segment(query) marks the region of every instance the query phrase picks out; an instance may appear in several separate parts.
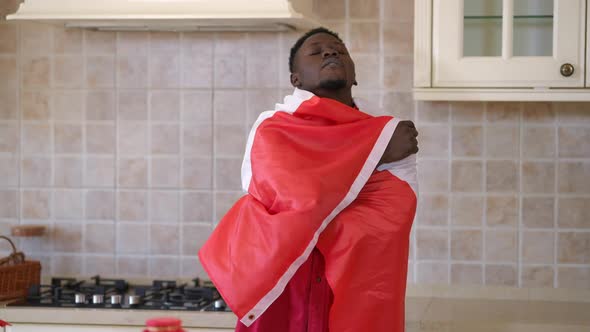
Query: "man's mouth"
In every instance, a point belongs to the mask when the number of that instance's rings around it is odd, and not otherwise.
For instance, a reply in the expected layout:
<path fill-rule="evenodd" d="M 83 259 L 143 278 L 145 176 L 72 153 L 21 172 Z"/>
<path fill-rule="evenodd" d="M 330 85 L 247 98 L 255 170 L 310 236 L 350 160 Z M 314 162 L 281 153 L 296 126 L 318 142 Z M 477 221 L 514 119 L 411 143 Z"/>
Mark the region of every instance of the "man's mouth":
<path fill-rule="evenodd" d="M 329 58 L 323 62 L 322 67 L 323 68 L 329 66 L 329 65 L 342 66 L 342 62 L 339 59 L 335 58 Z"/>

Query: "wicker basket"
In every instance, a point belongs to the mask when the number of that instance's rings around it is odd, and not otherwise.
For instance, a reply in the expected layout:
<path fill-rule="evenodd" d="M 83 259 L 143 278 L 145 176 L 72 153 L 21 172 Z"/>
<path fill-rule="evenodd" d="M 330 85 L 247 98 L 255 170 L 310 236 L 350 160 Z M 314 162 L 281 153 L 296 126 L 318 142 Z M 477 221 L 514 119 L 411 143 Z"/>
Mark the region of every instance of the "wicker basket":
<path fill-rule="evenodd" d="M 32 285 L 40 283 L 40 277 L 41 265 L 39 261 L 26 261 L 23 253 L 17 251 L 13 242 L 7 236 L 0 236 L 0 238 L 8 241 L 11 245 L 13 250 L 12 254 L 4 258 L 0 258 L 0 301 L 26 298 L 29 287 Z"/>

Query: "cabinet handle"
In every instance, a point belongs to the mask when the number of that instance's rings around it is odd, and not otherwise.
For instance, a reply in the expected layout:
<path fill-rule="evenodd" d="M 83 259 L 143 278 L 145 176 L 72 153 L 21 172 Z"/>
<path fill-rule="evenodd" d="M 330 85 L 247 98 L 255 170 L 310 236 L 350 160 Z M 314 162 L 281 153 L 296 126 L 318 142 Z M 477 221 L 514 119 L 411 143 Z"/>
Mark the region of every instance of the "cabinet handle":
<path fill-rule="evenodd" d="M 565 77 L 569 77 L 573 75 L 574 71 L 574 66 L 571 64 L 570 63 L 566 63 L 561 66 L 560 69 L 561 74 Z"/>

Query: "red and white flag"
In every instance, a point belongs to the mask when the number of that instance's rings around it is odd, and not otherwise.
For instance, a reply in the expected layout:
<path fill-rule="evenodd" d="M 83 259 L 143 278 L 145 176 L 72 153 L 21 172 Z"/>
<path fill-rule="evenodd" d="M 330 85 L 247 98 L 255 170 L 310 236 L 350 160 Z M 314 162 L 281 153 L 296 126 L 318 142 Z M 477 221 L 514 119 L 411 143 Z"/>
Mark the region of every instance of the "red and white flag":
<path fill-rule="evenodd" d="M 277 299 L 297 270 L 308 258 L 315 246 L 324 255 L 326 277 L 334 295 L 329 318 L 330 331 L 344 332 L 348 331 L 399 332 L 404 331 L 404 306 L 410 231 L 416 208 L 416 166 L 415 155 L 391 164 L 376 167 L 399 121 L 389 116 L 375 117 L 331 99 L 318 97 L 309 92 L 296 89 L 293 95 L 287 96 L 283 104 L 277 104 L 275 110 L 262 113 L 254 125 L 249 137 L 242 167 L 242 185 L 247 194 L 240 199 L 223 218 L 199 253 L 201 263 L 227 303 L 243 324 L 249 326 Z"/>

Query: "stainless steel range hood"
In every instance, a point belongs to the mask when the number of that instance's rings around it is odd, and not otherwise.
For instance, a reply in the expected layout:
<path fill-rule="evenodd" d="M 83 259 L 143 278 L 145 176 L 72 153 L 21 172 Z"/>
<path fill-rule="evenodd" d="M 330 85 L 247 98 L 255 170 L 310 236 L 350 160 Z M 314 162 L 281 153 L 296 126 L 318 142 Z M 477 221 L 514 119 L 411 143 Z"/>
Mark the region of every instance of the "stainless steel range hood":
<path fill-rule="evenodd" d="M 314 28 L 318 25 L 312 12 L 312 0 L 24 0 L 16 13 L 7 16 L 7 20 L 21 20 L 46 22 L 65 25 L 66 27 L 121 31 L 125 30 L 138 31 L 148 30 L 153 31 L 283 31 Z"/>

